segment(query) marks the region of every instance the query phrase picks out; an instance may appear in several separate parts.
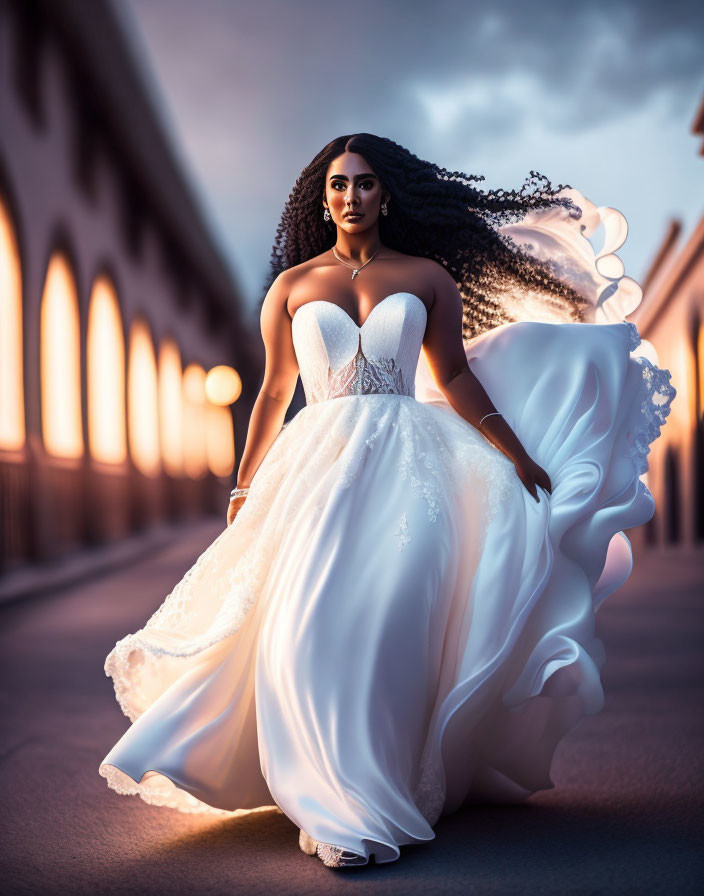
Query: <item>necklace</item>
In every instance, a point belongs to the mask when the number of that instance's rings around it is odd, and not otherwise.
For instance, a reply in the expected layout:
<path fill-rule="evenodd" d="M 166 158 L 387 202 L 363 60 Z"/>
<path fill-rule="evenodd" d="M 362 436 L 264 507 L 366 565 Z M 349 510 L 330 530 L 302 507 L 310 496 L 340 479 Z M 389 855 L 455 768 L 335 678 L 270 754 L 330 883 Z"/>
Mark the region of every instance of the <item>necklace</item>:
<path fill-rule="evenodd" d="M 332 252 L 336 259 L 346 266 L 353 268 L 353 272 L 351 278 L 354 279 L 361 269 L 372 261 L 376 255 L 380 250 L 381 247 L 374 253 L 368 261 L 358 267 L 349 264 L 341 259 L 337 254 L 333 245 Z"/>

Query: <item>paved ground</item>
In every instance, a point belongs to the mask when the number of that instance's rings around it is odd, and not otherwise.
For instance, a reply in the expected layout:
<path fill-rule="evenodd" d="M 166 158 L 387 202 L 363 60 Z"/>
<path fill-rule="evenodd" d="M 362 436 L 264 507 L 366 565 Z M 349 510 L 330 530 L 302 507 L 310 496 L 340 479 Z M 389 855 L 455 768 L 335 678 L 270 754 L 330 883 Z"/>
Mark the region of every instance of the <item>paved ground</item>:
<path fill-rule="evenodd" d="M 0 708 L 2 712 L 2 877 L 4 893 L 206 894 L 333 893 L 427 894 L 472 893 L 696 893 L 704 886 L 702 847 L 704 777 L 702 699 L 703 693 L 704 551 L 673 551 L 643 557 L 630 581 L 601 608 L 597 619 L 608 657 L 603 676 L 607 698 L 603 713 L 583 720 L 558 748 L 553 768 L 554 790 L 537 794 L 523 807 L 470 808 L 439 822 L 436 839 L 428 846 L 404 847 L 398 863 L 341 872 L 332 871 L 297 849 L 297 828 L 281 813 L 267 812 L 224 822 L 148 806 L 138 798 L 115 795 L 96 771 L 99 762 L 127 726 L 101 666 L 114 641 L 139 627 L 222 527 L 220 521 L 196 526 L 187 536 L 122 570 L 43 597 L 0 609 Z"/>

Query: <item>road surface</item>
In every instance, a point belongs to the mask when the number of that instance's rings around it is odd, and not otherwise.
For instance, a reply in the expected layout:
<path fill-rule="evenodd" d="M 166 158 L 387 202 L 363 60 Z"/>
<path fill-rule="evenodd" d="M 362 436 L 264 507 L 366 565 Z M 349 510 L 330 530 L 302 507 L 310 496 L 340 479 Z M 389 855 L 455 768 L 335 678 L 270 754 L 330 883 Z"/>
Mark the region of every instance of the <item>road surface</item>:
<path fill-rule="evenodd" d="M 602 675 L 607 697 L 601 714 L 583 719 L 557 749 L 552 774 L 556 788 L 535 795 L 524 806 L 470 807 L 440 821 L 431 844 L 403 848 L 398 863 L 334 872 L 298 850 L 296 827 L 283 814 L 268 811 L 225 821 L 149 806 L 136 796 L 121 796 L 110 790 L 96 768 L 129 724 L 117 705 L 102 662 L 118 638 L 139 628 L 223 526 L 218 520 L 197 525 L 176 542 L 123 569 L 63 590 L 0 608 L 0 707 L 2 711 L 2 877 L 5 893 L 207 894 L 334 893 L 415 894 L 532 893 L 704 893 L 702 853 L 703 751 L 704 549 L 673 549 L 639 558 L 630 581 L 604 604 L 597 615 L 598 631 L 608 656 Z"/>

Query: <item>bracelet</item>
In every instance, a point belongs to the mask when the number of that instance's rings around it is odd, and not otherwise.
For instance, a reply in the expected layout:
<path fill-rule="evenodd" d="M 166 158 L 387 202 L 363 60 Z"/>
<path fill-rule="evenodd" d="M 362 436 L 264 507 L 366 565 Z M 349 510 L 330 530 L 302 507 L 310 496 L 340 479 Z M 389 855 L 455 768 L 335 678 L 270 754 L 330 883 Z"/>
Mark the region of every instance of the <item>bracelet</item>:
<path fill-rule="evenodd" d="M 502 416 L 500 412 L 491 412 L 488 414 L 484 415 L 481 419 L 479 423 L 479 426 L 481 426 L 484 420 L 488 417 L 493 415 L 497 415 Z"/>
<path fill-rule="evenodd" d="M 235 498 L 247 495 L 250 489 L 248 486 L 243 488 L 236 488 L 231 491 L 230 496 L 230 500 L 233 500 Z"/>

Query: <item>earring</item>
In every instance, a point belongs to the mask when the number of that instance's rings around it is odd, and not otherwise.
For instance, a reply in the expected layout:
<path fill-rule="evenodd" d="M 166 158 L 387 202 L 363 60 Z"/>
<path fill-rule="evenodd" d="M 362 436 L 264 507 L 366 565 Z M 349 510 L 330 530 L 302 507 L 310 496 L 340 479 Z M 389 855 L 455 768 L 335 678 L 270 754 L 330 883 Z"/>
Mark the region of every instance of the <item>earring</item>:
<path fill-rule="evenodd" d="M 323 213 L 323 218 L 326 222 L 330 220 L 331 216 L 328 208 L 325 208 L 324 215 Z"/>
<path fill-rule="evenodd" d="M 386 200 L 382 203 L 381 208 L 381 210 L 382 214 L 386 216 L 388 213 L 387 204 L 387 200 Z"/>

